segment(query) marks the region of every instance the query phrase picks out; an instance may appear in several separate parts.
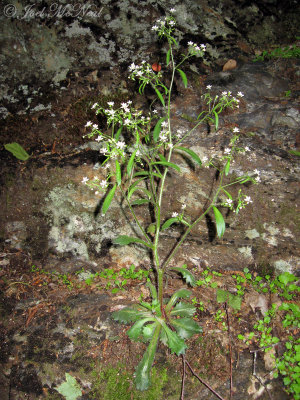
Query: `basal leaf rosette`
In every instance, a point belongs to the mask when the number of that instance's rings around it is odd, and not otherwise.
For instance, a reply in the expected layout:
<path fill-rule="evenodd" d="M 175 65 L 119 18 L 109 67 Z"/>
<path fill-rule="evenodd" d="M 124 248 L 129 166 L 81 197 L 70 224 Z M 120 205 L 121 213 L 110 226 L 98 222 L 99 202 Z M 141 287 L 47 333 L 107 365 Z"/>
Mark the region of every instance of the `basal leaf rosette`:
<path fill-rule="evenodd" d="M 181 289 L 174 293 L 166 305 L 162 307 L 157 299 L 157 295 L 155 287 L 149 283 L 151 295 L 153 299 L 151 303 L 142 302 L 122 309 L 112 314 L 113 319 L 126 324 L 134 322 L 133 326 L 128 330 L 127 334 L 131 340 L 136 341 L 150 342 L 146 350 L 142 359 L 136 369 L 135 381 L 136 385 L 139 390 L 147 390 L 151 382 L 150 375 L 159 339 L 163 343 L 168 346 L 172 353 L 179 355 L 184 354 L 187 347 L 184 340 L 190 338 L 195 334 L 202 334 L 202 327 L 195 321 L 192 318 L 196 310 L 193 305 L 178 300 L 184 298 L 188 298 L 191 293 L 185 289 Z"/>

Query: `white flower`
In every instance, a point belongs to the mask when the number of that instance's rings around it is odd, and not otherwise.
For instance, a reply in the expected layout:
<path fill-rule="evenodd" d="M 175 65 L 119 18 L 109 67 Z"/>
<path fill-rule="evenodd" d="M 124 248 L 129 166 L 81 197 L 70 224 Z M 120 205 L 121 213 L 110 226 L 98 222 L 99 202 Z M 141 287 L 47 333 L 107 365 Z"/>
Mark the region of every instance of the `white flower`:
<path fill-rule="evenodd" d="M 234 133 L 236 133 L 240 132 L 239 128 L 235 127 L 233 130 Z"/>
<path fill-rule="evenodd" d="M 227 91 L 224 91 L 220 94 L 222 94 L 222 96 L 227 96 Z"/>
<path fill-rule="evenodd" d="M 131 120 L 127 118 L 127 119 L 124 120 L 124 125 L 129 125 L 131 122 Z"/>
<path fill-rule="evenodd" d="M 208 157 L 206 156 L 205 155 L 202 159 L 202 160 L 204 163 L 208 161 Z"/>
<path fill-rule="evenodd" d="M 100 185 L 102 188 L 106 188 L 107 187 L 107 183 L 106 180 L 102 180 L 100 183 Z"/>
<path fill-rule="evenodd" d="M 163 121 L 161 124 L 162 127 L 168 127 L 168 121 Z"/>
<path fill-rule="evenodd" d="M 133 71 L 138 67 L 134 64 L 136 63 L 132 63 L 129 67 L 130 72 L 131 71 Z"/>
<path fill-rule="evenodd" d="M 91 109 L 95 109 L 98 105 L 97 101 L 96 103 L 93 104 L 91 108 Z"/>
<path fill-rule="evenodd" d="M 126 145 L 125 142 L 121 141 L 119 141 L 116 143 L 116 147 L 120 149 L 123 149 L 125 146 Z"/>
<path fill-rule="evenodd" d="M 95 141 L 100 142 L 103 138 L 102 134 L 101 136 L 100 134 L 95 140 Z"/>
<path fill-rule="evenodd" d="M 178 217 L 178 213 L 177 212 L 173 212 L 172 214 L 172 218 L 174 218 Z"/>
<path fill-rule="evenodd" d="M 247 152 L 251 151 L 249 150 L 251 149 L 247 146 L 243 149 Z"/>
<path fill-rule="evenodd" d="M 156 25 L 154 25 L 154 27 L 153 25 L 151 29 L 154 31 L 156 31 L 160 28 Z"/>
<path fill-rule="evenodd" d="M 208 90 L 210 90 L 212 87 L 212 85 L 207 85 L 206 88 Z"/>
<path fill-rule="evenodd" d="M 97 124 L 93 124 L 92 128 L 94 129 L 98 129 L 98 125 Z"/>
<path fill-rule="evenodd" d="M 110 167 L 110 163 L 106 163 L 108 164 L 105 164 L 104 169 L 109 169 Z"/>
<path fill-rule="evenodd" d="M 186 208 L 186 204 L 182 204 L 181 209 L 184 210 Z"/>
<path fill-rule="evenodd" d="M 101 148 L 100 151 L 101 154 L 106 155 L 107 153 L 107 149 L 105 148 Z"/>
<path fill-rule="evenodd" d="M 112 102 L 108 102 L 107 104 L 112 107 L 113 105 L 114 107 L 114 101 L 110 101 Z"/>
<path fill-rule="evenodd" d="M 225 148 L 224 153 L 225 154 L 230 154 L 231 150 L 230 148 Z"/>
<path fill-rule="evenodd" d="M 167 135 L 162 135 L 160 138 L 161 142 L 166 142 L 168 139 Z"/>
<path fill-rule="evenodd" d="M 81 182 L 85 184 L 87 183 L 89 179 L 87 177 L 83 177 L 82 181 Z"/>
<path fill-rule="evenodd" d="M 170 19 L 169 24 L 170 26 L 174 26 L 175 25 L 175 21 L 171 20 Z"/>
<path fill-rule="evenodd" d="M 202 51 L 206 51 L 206 45 L 202 44 L 200 46 Z"/>
<path fill-rule="evenodd" d="M 246 204 L 252 203 L 251 197 L 250 196 L 246 196 L 244 200 Z"/>
<path fill-rule="evenodd" d="M 237 94 L 238 97 L 242 97 L 245 95 L 243 93 L 239 91 Z"/>
<path fill-rule="evenodd" d="M 90 121 L 88 121 L 85 126 L 86 127 L 92 126 L 92 122 Z"/>
<path fill-rule="evenodd" d="M 255 174 L 260 175 L 260 171 L 257 169 L 255 169 L 254 172 Z"/>
<path fill-rule="evenodd" d="M 195 46 L 195 50 L 200 51 L 200 47 L 199 46 Z"/>
<path fill-rule="evenodd" d="M 188 44 L 188 46 L 193 46 L 195 44 L 191 41 L 189 41 Z"/>
<path fill-rule="evenodd" d="M 130 100 L 127 101 L 128 107 L 131 103 L 132 105 L 132 101 Z"/>
<path fill-rule="evenodd" d="M 233 203 L 233 200 L 231 199 L 226 199 L 225 203 L 223 203 L 227 206 L 231 207 Z"/>
<path fill-rule="evenodd" d="M 261 179 L 258 175 L 255 179 L 255 180 L 257 183 L 261 182 Z"/>
<path fill-rule="evenodd" d="M 151 112 L 153 112 L 153 114 L 157 114 L 158 112 L 159 111 L 155 109 Z"/>
<path fill-rule="evenodd" d="M 115 110 L 111 109 L 107 110 L 105 110 L 106 113 L 112 116 L 114 116 L 115 112 L 116 114 Z"/>
<path fill-rule="evenodd" d="M 176 9 L 175 8 L 171 8 L 170 11 L 172 13 L 176 12 Z"/>

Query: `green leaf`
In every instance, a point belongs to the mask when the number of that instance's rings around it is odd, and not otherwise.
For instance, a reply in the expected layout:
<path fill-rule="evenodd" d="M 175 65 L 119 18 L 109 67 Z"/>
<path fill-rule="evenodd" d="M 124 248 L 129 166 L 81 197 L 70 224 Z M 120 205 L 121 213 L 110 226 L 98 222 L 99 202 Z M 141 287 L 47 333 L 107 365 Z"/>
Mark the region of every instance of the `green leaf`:
<path fill-rule="evenodd" d="M 152 244 L 150 244 L 138 238 L 132 237 L 125 235 L 120 235 L 120 236 L 113 240 L 113 244 L 117 244 L 123 246 L 123 245 L 127 245 L 133 243 L 139 243 L 151 248 L 152 248 Z"/>
<path fill-rule="evenodd" d="M 129 177 L 131 174 L 134 162 L 136 153 L 136 151 L 134 151 L 131 156 L 128 162 L 127 167 L 127 173 Z"/>
<path fill-rule="evenodd" d="M 16 158 L 20 160 L 25 161 L 30 157 L 28 153 L 24 150 L 22 146 L 15 142 L 7 144 L 4 145 L 5 149 L 12 153 Z"/>
<path fill-rule="evenodd" d="M 217 289 L 217 300 L 219 303 L 223 303 L 227 302 L 230 307 L 236 310 L 240 310 L 241 309 L 242 297 L 238 296 L 236 296 L 227 291 L 221 289 Z"/>
<path fill-rule="evenodd" d="M 162 321 L 162 326 L 165 333 L 167 337 L 168 345 L 172 353 L 176 353 L 179 357 L 180 354 L 184 354 L 185 350 L 187 347 L 183 339 L 179 337 L 177 333 L 173 331 L 166 325 L 164 321 Z"/>
<path fill-rule="evenodd" d="M 116 142 L 117 142 L 121 134 L 123 126 L 121 126 L 117 131 L 115 137 L 114 138 Z"/>
<path fill-rule="evenodd" d="M 175 218 L 171 218 L 166 221 L 165 222 L 162 226 L 161 228 L 161 232 L 162 231 L 168 228 L 173 224 L 179 222 L 177 217 L 173 217 Z"/>
<path fill-rule="evenodd" d="M 147 233 L 154 234 L 155 234 L 156 229 L 156 225 L 155 223 L 151 223 L 147 228 Z"/>
<path fill-rule="evenodd" d="M 157 95 L 163 106 L 165 107 L 165 102 L 162 95 L 158 89 L 156 88 L 154 88 Z"/>
<path fill-rule="evenodd" d="M 112 313 L 112 318 L 115 320 L 126 324 L 130 322 L 134 322 L 141 318 L 141 317 L 145 317 L 147 316 L 145 313 L 144 308 L 136 304 L 132 305 L 133 306 L 123 308 L 120 310 L 116 311 Z"/>
<path fill-rule="evenodd" d="M 161 127 L 162 121 L 163 123 L 166 119 L 166 117 L 162 117 L 164 118 L 160 118 L 157 122 L 154 128 L 153 133 L 153 138 L 154 142 L 157 142 L 158 139 L 161 131 Z"/>
<path fill-rule="evenodd" d="M 219 124 L 219 117 L 217 112 L 215 111 L 213 111 L 215 118 L 215 128 L 217 131 Z"/>
<path fill-rule="evenodd" d="M 170 60 L 171 50 L 170 48 L 167 52 L 166 57 L 166 64 L 168 67 Z"/>
<path fill-rule="evenodd" d="M 155 329 L 153 336 L 147 349 L 145 352 L 143 357 L 136 369 L 136 374 L 135 383 L 137 389 L 143 391 L 148 389 L 150 385 L 150 374 L 152 366 L 155 356 L 156 352 L 157 344 L 162 326 L 158 324 Z"/>
<path fill-rule="evenodd" d="M 150 164 L 153 165 L 161 165 L 172 168 L 178 171 L 179 173 L 180 171 L 180 166 L 179 168 L 176 164 L 169 162 L 162 161 L 158 161 Z"/>
<path fill-rule="evenodd" d="M 300 157 L 300 151 L 291 150 L 287 152 L 291 153 L 289 154 L 295 155 Z"/>
<path fill-rule="evenodd" d="M 242 297 L 237 295 L 230 294 L 228 305 L 235 310 L 240 310 L 241 308 L 242 301 Z"/>
<path fill-rule="evenodd" d="M 173 306 L 177 301 L 180 298 L 186 298 L 190 297 L 191 292 L 188 290 L 183 288 L 181 289 L 180 289 L 173 294 L 166 307 L 166 312 L 169 312 Z"/>
<path fill-rule="evenodd" d="M 196 310 L 196 309 L 192 304 L 181 302 L 180 302 L 175 305 L 175 307 L 171 310 L 170 315 L 171 315 L 183 317 L 191 317 L 195 314 Z"/>
<path fill-rule="evenodd" d="M 186 281 L 189 284 L 193 287 L 197 286 L 196 285 L 196 281 L 194 275 L 187 269 L 183 267 L 174 267 L 169 269 L 174 270 L 182 274 L 183 277 Z"/>
<path fill-rule="evenodd" d="M 180 74 L 184 85 L 185 87 L 186 89 L 187 87 L 187 79 L 186 75 L 182 70 L 177 68 L 177 70 Z"/>
<path fill-rule="evenodd" d="M 219 210 L 214 206 L 213 205 L 213 209 L 216 221 L 217 231 L 218 236 L 220 239 L 224 235 L 225 229 L 225 222 L 223 217 Z"/>
<path fill-rule="evenodd" d="M 202 165 L 201 159 L 199 157 L 195 152 L 190 149 L 184 147 L 178 146 L 177 145 L 174 149 L 174 150 L 178 150 L 182 151 L 186 153 L 200 166 Z"/>
<path fill-rule="evenodd" d="M 290 282 L 292 282 L 298 279 L 294 276 L 295 275 L 288 273 L 290 272 L 284 272 L 283 274 L 279 275 L 277 279 L 285 285 L 286 285 Z"/>
<path fill-rule="evenodd" d="M 149 288 L 151 295 L 151 296 L 153 300 L 157 300 L 158 297 L 156 288 L 155 287 L 151 282 L 147 282 L 146 286 Z"/>
<path fill-rule="evenodd" d="M 198 334 L 203 332 L 203 331 L 202 327 L 197 324 L 193 319 L 189 318 L 179 318 L 181 319 L 177 319 L 171 320 L 171 325 L 174 326 L 179 336 L 183 339 L 187 339 L 191 337 L 195 334 Z"/>
<path fill-rule="evenodd" d="M 142 333 L 145 340 L 150 340 L 152 337 L 155 329 L 157 325 L 157 322 L 150 324 L 144 326 L 143 331 Z"/>
<path fill-rule="evenodd" d="M 120 186 L 122 178 L 121 175 L 121 170 L 120 165 L 118 161 L 118 160 L 115 161 L 116 165 L 116 177 L 117 185 Z"/>
<path fill-rule="evenodd" d="M 229 172 L 230 168 L 230 161 L 232 160 L 228 159 L 225 167 L 225 175 L 227 176 Z"/>
<path fill-rule="evenodd" d="M 82 392 L 80 386 L 74 377 L 67 373 L 65 373 L 66 381 L 59 386 L 56 390 L 68 400 L 75 400 L 79 397 L 82 396 Z"/>
<path fill-rule="evenodd" d="M 127 334 L 130 339 L 134 341 L 137 341 L 141 335 L 142 333 L 143 328 L 146 323 L 150 321 L 155 321 L 154 317 L 146 317 L 148 318 L 144 318 L 138 321 L 128 330 Z"/>
<path fill-rule="evenodd" d="M 221 289 L 218 289 L 217 292 L 217 302 L 220 303 L 225 303 L 228 299 L 229 292 Z"/>
<path fill-rule="evenodd" d="M 132 205 L 142 205 L 150 202 L 150 200 L 148 199 L 136 199 L 138 200 L 134 200 L 131 204 Z"/>
<path fill-rule="evenodd" d="M 142 190 L 146 188 L 144 188 L 136 186 L 146 178 L 141 178 L 136 181 L 128 188 L 128 192 L 127 197 L 129 201 L 131 197 L 136 190 Z"/>
<path fill-rule="evenodd" d="M 111 190 L 110 190 L 105 199 L 103 203 L 101 211 L 103 215 L 106 213 L 113 199 L 117 186 L 117 184 L 115 184 Z"/>
<path fill-rule="evenodd" d="M 228 198 L 232 200 L 232 197 L 230 193 L 223 188 L 222 187 L 223 192 L 228 196 Z"/>

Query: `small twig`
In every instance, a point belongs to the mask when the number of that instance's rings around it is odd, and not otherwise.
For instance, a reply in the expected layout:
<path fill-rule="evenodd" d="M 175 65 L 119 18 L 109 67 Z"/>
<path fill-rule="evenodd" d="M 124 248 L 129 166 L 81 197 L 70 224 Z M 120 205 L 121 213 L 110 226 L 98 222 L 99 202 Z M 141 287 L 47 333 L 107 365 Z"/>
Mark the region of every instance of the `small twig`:
<path fill-rule="evenodd" d="M 26 282 L 11 282 L 11 284 L 10 282 L 8 286 L 11 286 L 16 284 L 20 284 L 30 286 L 32 285 Z"/>
<path fill-rule="evenodd" d="M 187 360 L 184 360 L 184 361 L 189 368 L 192 374 L 205 386 L 217 397 L 221 400 L 226 400 L 220 395 L 209 385 L 196 374 L 191 366 Z"/>
<path fill-rule="evenodd" d="M 186 368 L 186 364 L 185 355 L 182 355 L 183 369 L 182 379 L 181 394 L 180 400 L 184 400 L 184 388 L 185 384 Z"/>
<path fill-rule="evenodd" d="M 233 363 L 232 354 L 231 340 L 230 329 L 229 313 L 228 311 L 227 302 L 225 302 L 225 308 L 227 320 L 228 332 L 229 348 L 230 366 L 230 388 L 229 399 L 233 398 L 232 397 L 233 391 L 233 387 L 232 370 L 232 361 Z"/>

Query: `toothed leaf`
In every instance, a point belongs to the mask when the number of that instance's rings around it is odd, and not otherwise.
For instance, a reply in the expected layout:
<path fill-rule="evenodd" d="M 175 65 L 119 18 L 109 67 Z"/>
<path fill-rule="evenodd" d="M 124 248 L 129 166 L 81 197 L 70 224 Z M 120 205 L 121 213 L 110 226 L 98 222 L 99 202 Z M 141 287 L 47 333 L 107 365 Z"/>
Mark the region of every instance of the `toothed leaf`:
<path fill-rule="evenodd" d="M 153 322 L 154 318 L 149 317 L 148 318 L 144 318 L 138 321 L 128 330 L 127 334 L 131 340 L 135 341 L 138 340 L 142 333 L 144 325 L 148 322 L 152 320 Z"/>
<path fill-rule="evenodd" d="M 180 302 L 175 305 L 175 307 L 171 310 L 170 315 L 171 315 L 183 317 L 191 317 L 195 314 L 196 310 L 196 309 L 192 304 Z"/>
<path fill-rule="evenodd" d="M 196 286 L 196 280 L 193 274 L 187 269 L 183 267 L 172 267 L 174 268 L 169 268 L 176 271 L 182 274 L 183 277 L 187 283 L 194 287 Z"/>
<path fill-rule="evenodd" d="M 195 334 L 203 333 L 201 332 L 203 331 L 202 327 L 197 324 L 193 319 L 189 318 L 179 318 L 181 319 L 176 319 L 171 321 L 171 325 L 175 328 L 179 336 L 183 339 L 187 339 L 191 337 Z"/>

